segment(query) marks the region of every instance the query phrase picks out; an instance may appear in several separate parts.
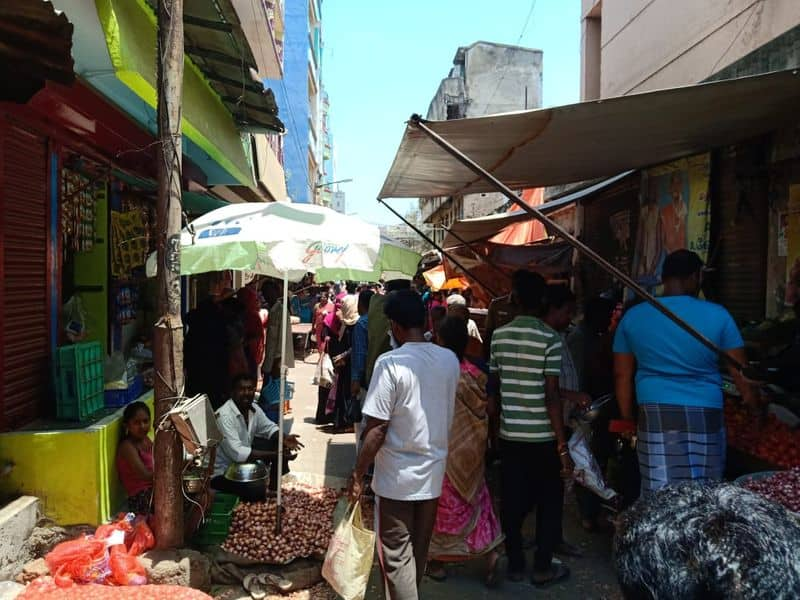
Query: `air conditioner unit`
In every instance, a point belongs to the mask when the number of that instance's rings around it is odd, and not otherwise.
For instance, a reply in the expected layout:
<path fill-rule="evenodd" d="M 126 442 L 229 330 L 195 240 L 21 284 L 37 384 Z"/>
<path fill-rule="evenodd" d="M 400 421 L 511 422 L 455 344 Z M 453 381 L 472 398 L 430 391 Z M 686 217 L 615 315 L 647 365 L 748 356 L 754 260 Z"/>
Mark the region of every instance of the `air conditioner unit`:
<path fill-rule="evenodd" d="M 210 447 L 219 445 L 222 440 L 222 435 L 218 427 L 215 415 L 208 396 L 203 393 L 190 398 L 186 398 L 178 401 L 168 414 L 174 426 L 181 437 L 186 451 L 193 455 Z"/>

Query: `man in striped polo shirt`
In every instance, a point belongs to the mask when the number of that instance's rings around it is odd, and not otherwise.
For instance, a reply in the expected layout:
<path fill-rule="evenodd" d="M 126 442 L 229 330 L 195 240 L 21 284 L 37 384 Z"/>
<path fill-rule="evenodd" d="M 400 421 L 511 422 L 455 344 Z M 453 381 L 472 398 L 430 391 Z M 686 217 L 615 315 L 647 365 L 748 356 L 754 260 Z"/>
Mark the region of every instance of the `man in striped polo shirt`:
<path fill-rule="evenodd" d="M 508 578 L 519 582 L 525 577 L 525 561 L 521 529 L 524 519 L 532 506 L 537 505 L 536 553 L 531 581 L 535 586 L 546 587 L 567 577 L 570 569 L 553 559 L 553 553 L 559 542 L 563 502 L 563 489 L 560 477 L 571 477 L 573 467 L 567 447 L 559 391 L 562 345 L 560 335 L 539 319 L 546 283 L 540 275 L 530 272 L 515 275 L 511 299 L 519 309 L 519 316 L 494 332 L 491 342 L 490 363 L 491 378 L 489 409 L 491 415 L 499 416 L 499 442 L 502 464 L 502 487 L 501 518 L 505 534 L 508 559 Z"/>

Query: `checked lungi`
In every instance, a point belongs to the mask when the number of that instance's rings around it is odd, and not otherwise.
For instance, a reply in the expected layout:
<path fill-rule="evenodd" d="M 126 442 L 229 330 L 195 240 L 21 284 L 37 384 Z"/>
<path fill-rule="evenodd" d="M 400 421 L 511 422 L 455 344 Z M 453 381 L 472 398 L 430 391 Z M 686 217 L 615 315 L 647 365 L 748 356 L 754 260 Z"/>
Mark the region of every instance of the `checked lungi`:
<path fill-rule="evenodd" d="M 715 481 L 722 479 L 725 465 L 726 442 L 723 411 L 719 409 L 660 404 L 646 404 L 639 407 L 637 451 L 639 460 L 641 479 L 641 490 L 643 495 L 657 490 L 667 485 L 693 480 Z"/>

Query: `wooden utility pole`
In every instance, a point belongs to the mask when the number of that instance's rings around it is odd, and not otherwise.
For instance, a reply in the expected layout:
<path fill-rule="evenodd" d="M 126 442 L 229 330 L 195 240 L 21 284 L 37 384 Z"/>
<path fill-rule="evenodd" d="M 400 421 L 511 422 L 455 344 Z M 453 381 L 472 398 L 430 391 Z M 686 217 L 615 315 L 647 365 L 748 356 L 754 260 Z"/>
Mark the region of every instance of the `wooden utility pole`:
<path fill-rule="evenodd" d="M 159 318 L 154 329 L 155 393 L 155 425 L 159 425 L 177 397 L 183 393 L 183 335 L 181 319 L 180 244 L 181 220 L 181 177 L 182 167 L 181 112 L 184 58 L 183 0 L 158 0 L 158 124 L 159 148 L 157 217 L 158 295 Z M 154 531 L 158 548 L 174 548 L 182 545 L 184 529 L 182 487 L 182 442 L 173 428 L 156 430 L 154 454 Z"/>

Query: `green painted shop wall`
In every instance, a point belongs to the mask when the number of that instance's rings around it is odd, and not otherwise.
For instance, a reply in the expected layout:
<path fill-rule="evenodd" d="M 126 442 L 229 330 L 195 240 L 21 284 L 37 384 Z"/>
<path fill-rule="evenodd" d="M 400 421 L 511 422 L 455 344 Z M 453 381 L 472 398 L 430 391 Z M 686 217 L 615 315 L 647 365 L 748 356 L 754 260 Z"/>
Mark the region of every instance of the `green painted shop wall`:
<path fill-rule="evenodd" d="M 95 242 L 92 250 L 75 254 L 74 263 L 74 283 L 79 294 L 87 317 L 87 337 L 85 341 L 96 341 L 102 344 L 104 355 L 108 353 L 109 291 L 108 283 L 109 261 L 109 216 L 108 187 L 104 186 L 96 191 Z"/>

